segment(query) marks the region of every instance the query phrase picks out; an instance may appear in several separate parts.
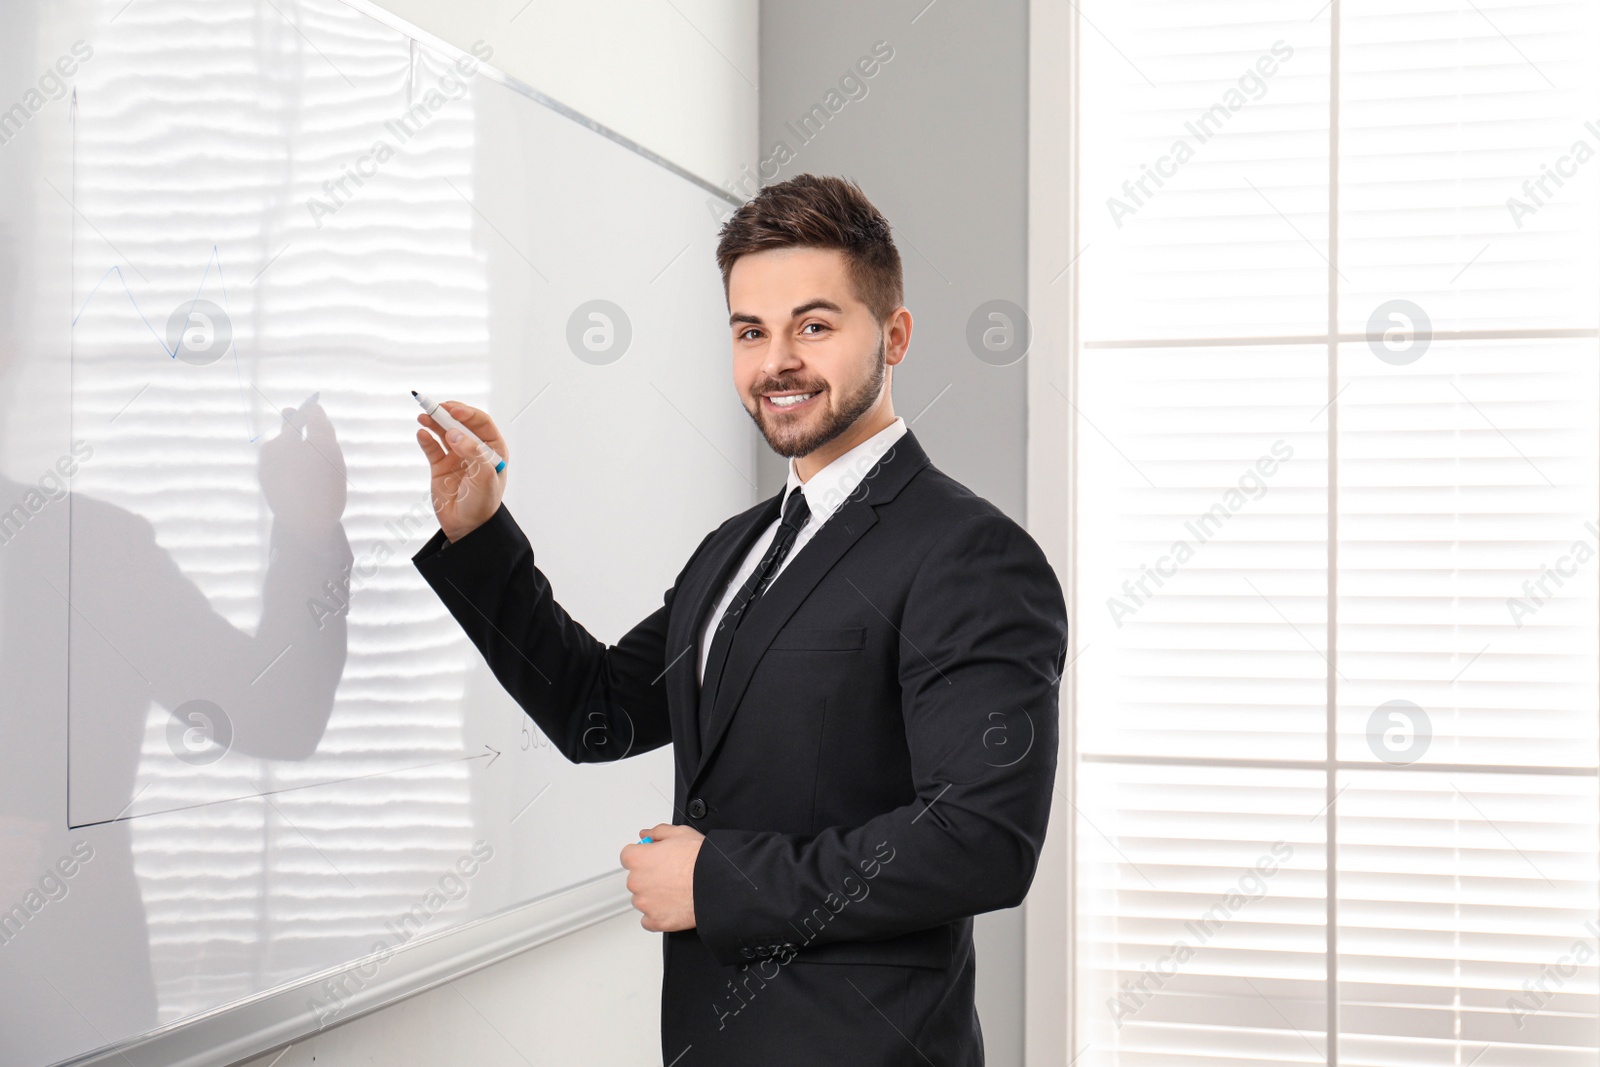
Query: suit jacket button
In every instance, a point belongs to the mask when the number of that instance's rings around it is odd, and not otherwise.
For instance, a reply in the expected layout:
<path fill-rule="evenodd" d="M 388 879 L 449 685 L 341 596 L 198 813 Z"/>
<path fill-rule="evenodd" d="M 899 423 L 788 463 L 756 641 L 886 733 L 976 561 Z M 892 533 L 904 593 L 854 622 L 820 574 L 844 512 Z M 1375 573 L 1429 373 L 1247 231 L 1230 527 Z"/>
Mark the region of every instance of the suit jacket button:
<path fill-rule="evenodd" d="M 698 819 L 703 818 L 706 814 L 707 808 L 705 802 L 700 798 L 694 798 L 689 801 L 687 809 L 688 815 L 694 819 Z"/>
<path fill-rule="evenodd" d="M 756 954 L 754 949 L 749 946 L 745 946 L 741 948 L 741 956 L 746 959 L 754 959 Z"/>

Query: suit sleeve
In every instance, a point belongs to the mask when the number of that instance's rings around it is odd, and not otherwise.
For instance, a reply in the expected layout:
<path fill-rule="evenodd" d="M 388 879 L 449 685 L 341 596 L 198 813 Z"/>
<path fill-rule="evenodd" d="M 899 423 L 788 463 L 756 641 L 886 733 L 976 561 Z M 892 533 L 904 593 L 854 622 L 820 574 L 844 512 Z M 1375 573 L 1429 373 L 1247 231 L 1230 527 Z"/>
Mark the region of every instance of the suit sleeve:
<path fill-rule="evenodd" d="M 672 740 L 663 678 L 668 662 L 665 635 L 675 586 L 665 591 L 663 605 L 608 648 L 557 604 L 548 578 L 537 568 L 529 541 L 503 503 L 488 521 L 452 544 L 440 530 L 412 557 L 415 565 L 481 653 L 496 678 L 559 751 L 574 763 L 608 762 L 661 747 Z"/>
<path fill-rule="evenodd" d="M 900 634 L 898 675 L 916 799 L 856 826 L 833 827 L 815 835 L 721 829 L 709 830 L 694 870 L 694 900 L 698 934 L 721 964 L 750 959 L 749 950 L 775 943 L 801 948 L 833 942 L 880 940 L 1022 902 L 1031 882 L 1046 831 L 1056 768 L 1059 682 L 1067 641 L 1067 619 L 1060 585 L 1040 548 L 1020 526 L 998 512 L 975 515 L 934 546 L 921 563 L 896 624 Z"/>

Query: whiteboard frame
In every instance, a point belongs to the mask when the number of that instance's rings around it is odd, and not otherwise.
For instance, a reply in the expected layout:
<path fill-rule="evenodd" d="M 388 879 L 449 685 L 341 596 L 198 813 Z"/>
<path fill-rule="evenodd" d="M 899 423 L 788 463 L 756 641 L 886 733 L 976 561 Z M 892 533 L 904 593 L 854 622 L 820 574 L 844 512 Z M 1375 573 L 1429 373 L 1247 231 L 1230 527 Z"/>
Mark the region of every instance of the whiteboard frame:
<path fill-rule="evenodd" d="M 632 897 L 626 888 L 626 872 L 619 869 L 560 892 L 411 941 L 387 955 L 371 954 L 238 1001 L 174 1022 L 128 1041 L 107 1046 L 58 1063 L 53 1067 L 227 1067 L 284 1047 L 319 1032 L 382 1009 L 456 979 L 630 910 Z M 336 1022 L 317 1024 L 311 1001 L 325 999 L 321 984 L 382 962 L 378 974 L 347 998 Z"/>
<path fill-rule="evenodd" d="M 274 988 L 162 1026 L 136 1037 L 57 1062 L 50 1067 L 126 1067 L 160 1063 L 164 1067 L 226 1067 L 283 1048 L 314 1034 L 383 1009 L 534 948 L 632 910 L 625 872 L 619 868 L 573 886 L 409 942 L 384 957 L 372 953 Z M 618 132 L 386 10 L 372 0 L 340 0 L 346 5 L 453 61 L 472 57 L 481 74 L 640 156 L 737 208 L 745 201 Z M 347 998 L 336 1022 L 318 1023 L 309 1006 L 323 983 L 382 960 L 382 969 Z"/>
<path fill-rule="evenodd" d="M 479 71 L 498 83 L 575 122 L 725 201 L 736 208 L 744 204 L 744 200 L 642 145 L 630 138 L 523 82 L 491 64 L 483 62 L 462 49 L 418 27 L 381 6 L 373 0 L 340 0 L 347 6 L 439 53 L 452 62 L 464 58 L 478 64 Z"/>

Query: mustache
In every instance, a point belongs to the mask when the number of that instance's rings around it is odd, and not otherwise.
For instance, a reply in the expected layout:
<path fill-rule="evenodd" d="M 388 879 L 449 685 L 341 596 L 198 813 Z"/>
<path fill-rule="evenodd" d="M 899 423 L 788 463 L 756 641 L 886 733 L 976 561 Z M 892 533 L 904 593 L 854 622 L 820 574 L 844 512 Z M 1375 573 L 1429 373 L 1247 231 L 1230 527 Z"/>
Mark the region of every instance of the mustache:
<path fill-rule="evenodd" d="M 757 384 L 752 391 L 756 394 L 762 394 L 772 392 L 821 392 L 826 386 L 822 383 L 784 382 L 779 381 L 770 381 Z"/>

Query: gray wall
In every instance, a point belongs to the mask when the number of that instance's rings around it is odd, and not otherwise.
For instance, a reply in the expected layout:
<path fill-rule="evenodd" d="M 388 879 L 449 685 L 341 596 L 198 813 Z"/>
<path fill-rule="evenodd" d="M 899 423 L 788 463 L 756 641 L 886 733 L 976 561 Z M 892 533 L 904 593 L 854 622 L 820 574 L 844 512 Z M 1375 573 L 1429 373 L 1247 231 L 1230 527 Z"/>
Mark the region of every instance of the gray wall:
<path fill-rule="evenodd" d="M 909 421 L 937 466 L 1022 521 L 1025 478 L 1025 361 L 1002 367 L 978 358 L 967 343 L 968 320 L 979 306 L 997 297 L 1021 306 L 1026 300 L 1027 88 L 1027 4 L 1022 0 L 906 0 L 869 4 L 840 0 L 764 0 L 761 9 L 760 144 L 763 158 L 773 158 L 775 143 L 784 141 L 795 158 L 762 174 L 762 185 L 808 171 L 854 178 L 891 222 L 905 267 L 906 303 L 914 319 L 911 352 L 895 373 L 895 410 Z M 892 46 L 895 55 L 864 83 L 866 95 L 847 102 L 804 144 L 791 127 L 839 86 L 840 79 L 881 40 Z M 784 468 L 781 458 L 764 453 L 763 492 L 777 492 Z"/>
<path fill-rule="evenodd" d="M 980 306 L 996 298 L 1026 304 L 1028 4 L 1019 0 L 901 0 L 868 4 L 855 0 L 762 0 L 760 142 L 763 159 L 782 160 L 774 145 L 784 141 L 794 159 L 759 173 L 762 185 L 808 171 L 854 178 L 892 224 L 905 268 L 906 304 L 913 316 L 913 337 L 907 358 L 894 373 L 895 411 L 907 419 L 937 466 L 1020 521 L 1025 518 L 1026 359 L 1001 366 L 1023 350 L 979 359 L 967 341 L 969 319 Z M 1019 910 L 978 918 L 979 1009 L 992 1066 L 1021 1065 L 1023 936 Z M 789 128 L 827 96 L 879 40 L 892 45 L 894 56 L 863 84 L 824 124 L 814 120 L 809 143 Z M 784 461 L 762 448 L 762 495 L 778 492 L 785 474 Z"/>

